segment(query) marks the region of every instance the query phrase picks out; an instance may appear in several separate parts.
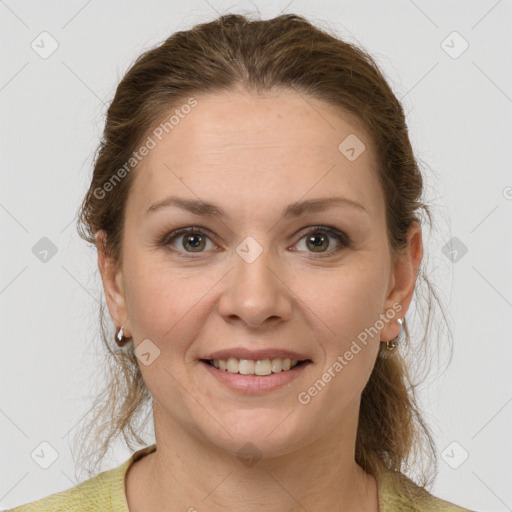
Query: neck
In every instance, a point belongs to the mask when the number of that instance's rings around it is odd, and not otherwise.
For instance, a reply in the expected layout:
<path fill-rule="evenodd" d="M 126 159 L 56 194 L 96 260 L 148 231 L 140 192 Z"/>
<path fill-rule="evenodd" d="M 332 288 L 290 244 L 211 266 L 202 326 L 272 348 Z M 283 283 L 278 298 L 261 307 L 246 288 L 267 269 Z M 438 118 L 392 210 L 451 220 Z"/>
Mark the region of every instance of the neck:
<path fill-rule="evenodd" d="M 355 437 L 357 424 L 338 428 L 300 449 L 282 456 L 256 460 L 242 459 L 213 446 L 203 438 L 182 429 L 174 422 L 157 417 L 157 409 L 155 405 L 155 425 L 166 426 L 164 430 L 155 427 L 157 450 L 133 465 L 139 464 L 138 472 L 133 467 L 131 491 L 127 482 L 127 495 L 130 511 L 138 512 L 138 510 L 167 512 L 181 510 L 192 512 L 203 510 L 214 512 L 233 510 L 248 512 L 263 510 L 274 512 L 312 511 L 322 509 L 379 512 L 376 480 L 364 471 L 354 460 Z"/>

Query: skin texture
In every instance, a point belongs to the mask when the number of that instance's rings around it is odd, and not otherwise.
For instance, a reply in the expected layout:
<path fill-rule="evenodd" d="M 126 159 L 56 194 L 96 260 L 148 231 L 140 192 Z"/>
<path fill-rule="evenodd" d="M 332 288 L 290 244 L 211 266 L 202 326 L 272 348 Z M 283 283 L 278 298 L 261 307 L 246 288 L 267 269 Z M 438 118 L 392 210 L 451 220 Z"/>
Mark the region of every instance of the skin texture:
<path fill-rule="evenodd" d="M 209 510 L 270 511 L 321 510 L 378 511 L 376 481 L 355 463 L 354 455 L 360 396 L 375 363 L 380 342 L 396 338 L 402 329 L 395 319 L 406 316 L 423 252 L 420 226 L 411 225 L 409 247 L 399 262 L 392 264 L 386 232 L 384 197 L 377 176 L 373 144 L 359 119 L 336 111 L 325 102 L 287 90 L 261 97 L 240 90 L 195 96 L 199 104 L 140 162 L 127 203 L 123 243 L 124 261 L 119 268 L 98 248 L 98 260 L 109 310 L 115 325 L 124 327 L 125 336 L 133 336 L 135 347 L 148 338 L 161 352 L 149 366 L 140 364 L 143 377 L 153 398 L 157 451 L 135 463 L 127 474 L 126 491 L 130 510 Z M 289 384 L 260 396 L 245 396 L 224 386 L 208 373 L 199 359 L 216 350 L 240 346 L 251 348 L 281 348 L 303 352 L 314 362 Z M 372 326 L 395 303 L 403 307 L 382 329 L 306 406 L 298 402 L 297 394 L 308 389 L 351 345 L 359 333 Z M 362 204 L 367 212 L 343 206 L 284 220 L 282 210 L 295 201 L 334 196 L 350 198 Z M 226 211 L 226 218 L 198 216 L 172 206 L 146 215 L 148 206 L 171 195 L 216 203 Z M 347 247 L 332 237 L 316 246 L 307 243 L 307 227 L 328 225 L 347 234 L 352 242 Z M 160 238 L 175 229 L 196 226 L 212 233 L 202 237 L 198 253 L 182 234 L 166 247 L 158 244 Z M 351 162 L 337 147 L 350 134 L 355 134 L 367 147 L 357 159 Z M 254 238 L 263 250 L 260 257 L 248 264 L 235 250 L 248 235 Z M 256 447 L 261 458 L 251 466 L 242 463 L 236 453 L 249 441 Z"/>

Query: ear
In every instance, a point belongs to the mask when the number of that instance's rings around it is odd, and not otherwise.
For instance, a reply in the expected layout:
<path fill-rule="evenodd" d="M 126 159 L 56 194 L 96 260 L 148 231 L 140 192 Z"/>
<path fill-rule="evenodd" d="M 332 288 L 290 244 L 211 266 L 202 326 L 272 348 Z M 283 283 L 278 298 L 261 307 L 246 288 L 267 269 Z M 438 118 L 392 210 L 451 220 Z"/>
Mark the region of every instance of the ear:
<path fill-rule="evenodd" d="M 96 233 L 95 238 L 96 246 L 98 253 L 98 265 L 102 278 L 107 305 L 113 322 L 118 330 L 122 326 L 126 337 L 131 337 L 131 327 L 129 323 L 124 290 L 124 283 L 122 271 L 117 266 L 110 256 L 108 256 L 106 249 L 106 234 L 102 229 Z"/>
<path fill-rule="evenodd" d="M 402 308 L 392 320 L 386 323 L 384 327 L 381 331 L 381 341 L 389 341 L 399 336 L 402 328 L 396 320 L 399 318 L 404 318 L 412 300 L 416 282 L 419 267 L 423 256 L 423 247 L 421 226 L 418 222 L 414 221 L 409 228 L 407 239 L 408 239 L 408 246 L 404 249 L 400 258 L 394 265 L 393 272 L 391 278 L 390 290 L 386 300 L 384 313 L 391 310 L 396 310 L 398 303 Z"/>

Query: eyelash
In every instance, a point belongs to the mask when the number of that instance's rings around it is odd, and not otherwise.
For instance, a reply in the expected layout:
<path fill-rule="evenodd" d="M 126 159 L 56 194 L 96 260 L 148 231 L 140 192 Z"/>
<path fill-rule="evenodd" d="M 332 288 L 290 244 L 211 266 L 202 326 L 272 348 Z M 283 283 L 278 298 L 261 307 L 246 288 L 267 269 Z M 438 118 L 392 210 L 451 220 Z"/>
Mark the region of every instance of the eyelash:
<path fill-rule="evenodd" d="M 343 249 L 351 247 L 351 240 L 345 233 L 329 226 L 324 226 L 318 225 L 310 228 L 302 235 L 299 241 L 311 234 L 315 234 L 321 232 L 326 234 L 338 241 L 341 245 L 334 249 L 324 253 L 313 253 L 315 258 L 329 257 Z M 166 234 L 159 240 L 158 245 L 167 247 L 178 237 L 189 234 L 198 234 L 203 235 L 211 239 L 208 231 L 199 227 L 185 227 Z M 196 254 L 201 254 L 201 252 L 195 253 L 183 253 L 174 248 L 170 249 L 181 254 L 187 254 L 183 257 L 189 257 L 194 258 Z"/>

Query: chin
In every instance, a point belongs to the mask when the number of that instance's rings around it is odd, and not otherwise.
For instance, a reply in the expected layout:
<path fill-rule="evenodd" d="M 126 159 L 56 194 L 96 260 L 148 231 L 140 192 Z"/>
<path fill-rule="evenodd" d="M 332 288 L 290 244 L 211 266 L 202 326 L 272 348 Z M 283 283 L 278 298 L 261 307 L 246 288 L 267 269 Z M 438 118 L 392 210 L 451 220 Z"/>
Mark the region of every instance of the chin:
<path fill-rule="evenodd" d="M 259 410 L 251 411 L 247 410 L 243 411 L 238 410 L 231 418 L 237 418 L 221 425 L 226 427 L 226 431 L 214 422 L 209 422 L 201 431 L 205 438 L 218 448 L 242 459 L 270 458 L 285 455 L 299 449 L 306 444 L 308 439 L 311 439 L 311 433 L 304 431 L 305 423 L 299 424 L 296 418 L 292 418 L 293 414 L 288 411 L 280 411 L 275 413 L 263 412 Z"/>

